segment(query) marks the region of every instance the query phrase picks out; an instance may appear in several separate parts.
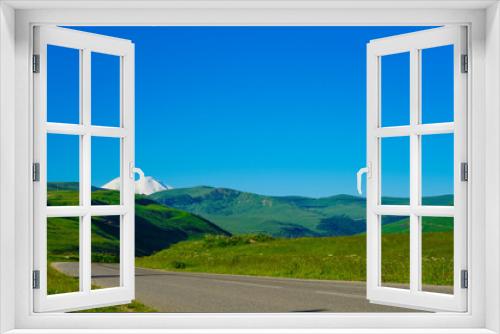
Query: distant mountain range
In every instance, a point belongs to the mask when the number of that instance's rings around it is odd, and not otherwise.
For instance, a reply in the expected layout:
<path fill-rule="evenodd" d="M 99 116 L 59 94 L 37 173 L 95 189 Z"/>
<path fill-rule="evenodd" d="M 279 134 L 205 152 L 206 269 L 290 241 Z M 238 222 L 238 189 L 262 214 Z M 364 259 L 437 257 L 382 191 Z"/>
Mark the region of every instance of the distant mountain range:
<path fill-rule="evenodd" d="M 183 210 L 204 217 L 232 234 L 263 233 L 284 237 L 321 236 L 330 236 L 351 235 L 361 233 L 366 230 L 365 216 L 366 208 L 365 198 L 347 195 L 338 195 L 321 198 L 312 198 L 297 196 L 267 196 L 230 189 L 201 186 L 199 187 L 173 189 L 152 194 L 147 197 L 167 206 Z M 427 197 L 423 199 L 424 204 L 437 205 L 449 205 L 453 203 L 453 195 L 443 195 L 445 196 Z M 385 204 L 401 204 L 408 200 L 402 198 L 383 198 Z M 404 217 L 384 217 L 383 224 L 404 220 Z"/>

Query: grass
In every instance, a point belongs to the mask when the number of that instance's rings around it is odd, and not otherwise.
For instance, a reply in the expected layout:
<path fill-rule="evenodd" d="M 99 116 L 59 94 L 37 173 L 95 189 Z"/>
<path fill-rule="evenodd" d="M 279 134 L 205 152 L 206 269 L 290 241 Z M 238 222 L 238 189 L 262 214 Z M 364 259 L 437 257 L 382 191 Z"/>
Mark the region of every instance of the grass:
<path fill-rule="evenodd" d="M 231 274 L 271 276 L 299 278 L 309 278 L 351 280 L 364 280 L 366 274 L 365 269 L 365 236 L 347 237 L 321 238 L 312 237 L 291 239 L 263 237 L 252 235 L 230 237 L 208 236 L 202 240 L 181 242 L 151 256 L 136 259 L 136 266 L 169 270 Z"/>
<path fill-rule="evenodd" d="M 141 267 L 177 271 L 219 273 L 314 279 L 358 281 L 366 281 L 366 240 L 364 235 L 341 237 L 319 237 L 290 239 L 284 238 L 274 238 L 260 235 L 230 236 L 206 236 L 203 240 L 187 241 L 181 242 L 151 256 L 136 259 L 136 265 Z M 424 284 L 441 285 L 452 285 L 453 275 L 453 244 L 450 240 L 452 232 L 426 232 L 422 240 L 424 250 L 422 255 Z M 409 271 L 400 263 L 409 263 L 409 237 L 407 233 L 389 233 L 381 240 L 386 247 L 383 253 L 382 268 L 384 282 L 404 283 L 408 281 Z"/>
<path fill-rule="evenodd" d="M 64 274 L 54 268 L 49 264 L 47 270 L 48 279 L 47 284 L 48 294 L 58 294 L 70 292 L 74 292 L 79 290 L 79 283 L 78 279 Z M 131 303 L 123 305 L 111 306 L 91 309 L 77 312 L 94 313 L 128 313 L 132 312 L 139 313 L 147 313 L 158 312 L 155 309 L 145 305 L 137 300 L 133 300 Z M 99 288 L 95 284 L 92 288 Z"/>

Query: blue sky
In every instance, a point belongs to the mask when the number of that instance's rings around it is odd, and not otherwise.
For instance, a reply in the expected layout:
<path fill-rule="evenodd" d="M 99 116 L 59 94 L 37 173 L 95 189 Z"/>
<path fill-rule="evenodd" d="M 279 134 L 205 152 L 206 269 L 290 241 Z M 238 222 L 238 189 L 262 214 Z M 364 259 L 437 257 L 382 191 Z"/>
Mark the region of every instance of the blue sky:
<path fill-rule="evenodd" d="M 79 29 L 133 40 L 136 51 L 136 163 L 145 173 L 175 187 L 206 185 L 231 188 L 271 195 L 301 195 L 317 197 L 342 193 L 356 194 L 356 171 L 365 164 L 366 118 L 366 44 L 372 39 L 420 30 L 416 27 L 92 27 Z M 452 116 L 452 89 L 452 72 L 448 58 L 451 47 L 423 52 L 423 122 L 448 121 Z M 51 61 L 49 51 L 49 121 L 78 122 L 78 57 L 69 50 L 54 50 Z M 95 54 L 92 59 L 92 117 L 95 125 L 116 125 L 118 109 L 118 63 L 115 57 Z M 383 58 L 383 125 L 403 125 L 408 120 L 408 56 L 403 54 Z M 451 193 L 452 135 L 423 138 L 423 180 L 424 195 Z M 403 138 L 383 141 L 383 195 L 404 196 L 408 194 L 408 145 Z M 93 185 L 102 185 L 118 173 L 118 144 L 112 140 L 96 139 L 93 145 Z M 54 153 L 76 144 L 69 139 L 53 140 L 49 139 L 49 181 L 70 181 L 78 178 L 78 154 L 60 156 Z"/>

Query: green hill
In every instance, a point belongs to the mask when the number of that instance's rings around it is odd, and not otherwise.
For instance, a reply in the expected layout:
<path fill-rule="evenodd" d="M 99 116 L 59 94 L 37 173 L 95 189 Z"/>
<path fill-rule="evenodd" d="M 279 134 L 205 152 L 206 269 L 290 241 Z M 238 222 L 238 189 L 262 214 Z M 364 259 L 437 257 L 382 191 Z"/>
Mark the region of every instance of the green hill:
<path fill-rule="evenodd" d="M 365 198 L 347 195 L 339 195 L 321 198 L 312 198 L 297 196 L 266 196 L 229 189 L 202 186 L 198 187 L 167 190 L 153 194 L 148 197 L 163 204 L 196 214 L 206 218 L 233 234 L 264 233 L 279 237 L 330 236 L 352 235 L 362 233 L 366 230 L 365 217 L 366 207 Z M 454 198 L 450 195 L 424 198 L 424 203 L 436 205 L 445 205 L 450 203 Z M 404 202 L 405 198 L 384 198 L 384 203 L 391 204 L 399 204 Z M 402 219 L 402 217 L 386 217 L 383 223 L 387 223 Z"/>
<path fill-rule="evenodd" d="M 221 235 L 230 235 L 226 231 L 204 218 L 181 210 L 167 207 L 143 196 L 137 195 L 136 200 L 135 233 L 135 244 L 136 256 L 142 256 L 149 255 L 180 241 L 199 238 L 206 234 Z M 70 259 L 78 255 L 79 226 L 77 218 L 48 218 L 47 234 L 49 257 L 56 259 Z M 119 216 L 107 216 L 103 217 L 92 217 L 92 252 L 95 260 L 104 261 L 115 261 L 119 251 Z M 74 202 L 78 203 L 78 193 L 70 184 L 63 187 L 58 184 L 56 188 L 49 183 L 48 200 L 48 205 L 67 205 Z M 95 188 L 92 195 L 94 205 L 117 203 L 120 192 Z"/>
<path fill-rule="evenodd" d="M 150 195 L 151 198 L 168 206 L 177 208 L 203 216 L 234 234 L 253 233 L 264 233 L 276 236 L 290 237 L 309 236 L 354 234 L 364 231 L 364 217 L 365 203 L 364 199 L 345 195 L 316 199 L 296 196 L 282 197 L 260 195 L 224 188 L 197 187 L 191 188 L 168 190 Z"/>

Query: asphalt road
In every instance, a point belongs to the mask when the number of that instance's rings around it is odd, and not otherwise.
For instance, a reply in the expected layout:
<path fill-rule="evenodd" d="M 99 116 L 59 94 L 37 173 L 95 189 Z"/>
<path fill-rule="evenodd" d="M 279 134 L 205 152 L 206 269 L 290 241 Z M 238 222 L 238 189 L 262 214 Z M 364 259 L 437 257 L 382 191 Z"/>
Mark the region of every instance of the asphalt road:
<path fill-rule="evenodd" d="M 136 299 L 143 303 L 162 312 L 315 312 L 414 312 L 414 310 L 371 304 L 366 299 L 365 283 L 359 282 L 324 281 L 318 280 L 296 279 L 198 273 L 170 272 L 150 269 L 136 268 Z M 110 287 L 119 285 L 119 273 L 117 264 L 96 264 L 92 265 L 92 280 L 94 284 L 104 287 Z M 78 264 L 74 262 L 53 264 L 57 269 L 69 275 L 77 276 Z"/>

